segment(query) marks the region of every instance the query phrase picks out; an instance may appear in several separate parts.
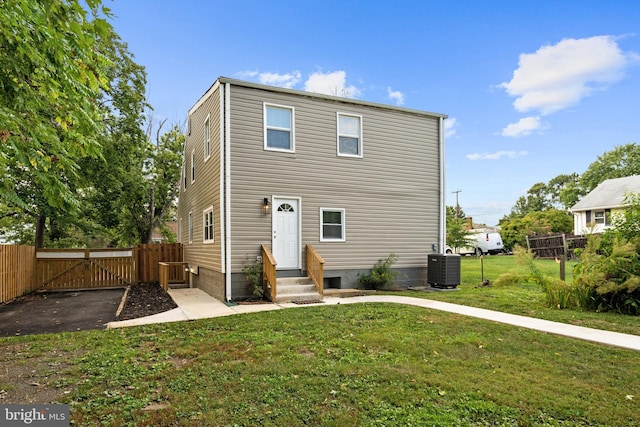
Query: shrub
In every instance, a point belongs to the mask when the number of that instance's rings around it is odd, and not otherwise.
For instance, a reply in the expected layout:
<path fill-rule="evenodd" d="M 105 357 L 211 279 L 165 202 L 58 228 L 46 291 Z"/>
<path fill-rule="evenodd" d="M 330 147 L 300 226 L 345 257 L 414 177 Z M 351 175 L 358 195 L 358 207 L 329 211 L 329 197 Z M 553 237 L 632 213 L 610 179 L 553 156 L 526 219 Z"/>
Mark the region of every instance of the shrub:
<path fill-rule="evenodd" d="M 519 284 L 517 283 L 525 282 L 528 278 L 528 276 L 514 271 L 510 271 L 501 274 L 494 280 L 493 285 L 498 287 L 503 286 L 511 286 Z"/>
<path fill-rule="evenodd" d="M 263 278 L 263 264 L 262 260 L 257 259 L 251 262 L 249 259 L 248 255 L 246 255 L 242 270 L 246 277 L 252 289 L 253 296 L 260 298 L 264 297 Z"/>
<path fill-rule="evenodd" d="M 592 236 L 589 240 L 587 247 L 580 253 L 579 261 L 574 270 L 574 281 L 575 287 L 581 290 L 589 298 L 585 298 L 585 307 L 599 311 L 614 310 L 622 313 L 636 315 L 640 314 L 640 256 L 638 252 L 640 248 L 640 239 L 627 240 L 619 237 L 602 244 L 602 238 L 598 236 Z"/>
<path fill-rule="evenodd" d="M 514 253 L 517 262 L 522 265 L 529 267 L 530 272 L 529 279 L 540 286 L 545 294 L 548 306 L 552 307 L 556 307 L 560 309 L 571 307 L 577 307 L 581 305 L 577 298 L 579 294 L 574 287 L 559 279 L 544 275 L 540 269 L 534 264 L 534 254 L 520 246 L 516 246 Z"/>
<path fill-rule="evenodd" d="M 399 273 L 391 269 L 391 266 L 397 262 L 398 258 L 393 252 L 387 257 L 379 260 L 372 268 L 367 275 L 358 275 L 358 282 L 366 289 L 377 289 L 375 290 L 383 289 L 393 284 Z"/>

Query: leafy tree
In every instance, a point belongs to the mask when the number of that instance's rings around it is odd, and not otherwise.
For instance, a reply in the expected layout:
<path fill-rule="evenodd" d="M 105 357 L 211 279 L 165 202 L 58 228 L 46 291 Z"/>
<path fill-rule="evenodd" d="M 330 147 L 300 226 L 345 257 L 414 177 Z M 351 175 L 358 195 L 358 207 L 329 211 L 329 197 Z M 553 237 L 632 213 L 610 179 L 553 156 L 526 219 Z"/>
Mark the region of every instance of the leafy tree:
<path fill-rule="evenodd" d="M 500 220 L 499 224 L 501 228 L 500 232 L 505 249 L 512 250 L 516 244 L 526 247 L 526 237 L 533 235 L 542 235 L 552 233 L 570 233 L 573 229 L 573 216 L 565 211 L 556 209 L 550 209 L 540 212 L 530 212 L 524 216 L 511 215 Z"/>
<path fill-rule="evenodd" d="M 571 174 L 561 174 L 553 178 L 547 183 L 540 182 L 535 184 L 527 191 L 526 195 L 520 197 L 516 202 L 512 210 L 512 214 L 516 215 L 523 216 L 531 212 L 544 211 L 550 209 L 567 209 L 577 202 L 577 195 L 572 191 L 576 189 L 579 177 L 575 172 Z"/>
<path fill-rule="evenodd" d="M 446 220 L 448 224 L 448 222 L 456 220 L 456 218 L 464 220 L 466 219 L 466 215 L 464 211 L 460 208 L 456 209 L 456 207 L 450 206 L 446 206 Z"/>
<path fill-rule="evenodd" d="M 582 195 L 586 194 L 592 190 L 599 184 L 607 179 L 618 178 L 635 175 L 640 175 L 640 145 L 634 143 L 630 143 L 622 146 L 616 146 L 613 150 L 609 151 L 598 157 L 596 161 L 592 162 L 584 173 L 580 177 L 580 187 L 583 192 Z"/>
<path fill-rule="evenodd" d="M 140 240 L 150 243 L 153 230 L 163 225 L 168 214 L 175 209 L 175 204 L 180 187 L 182 156 L 185 139 L 184 134 L 178 125 L 174 125 L 170 131 L 156 139 L 152 168 L 151 191 L 153 201 L 149 207 L 150 221 Z"/>
<path fill-rule="evenodd" d="M 109 62 L 98 47 L 99 40 L 112 31 L 112 27 L 103 19 L 97 17 L 99 11 L 108 15 L 108 10 L 100 8 L 100 0 L 86 0 L 88 11 L 83 8 L 78 0 L 41 1 L 33 0 L 4 0 L 0 9 L 0 64 L 0 169 L 4 170 L 0 177 L 0 199 L 9 204 L 21 207 L 29 214 L 35 215 L 31 208 L 36 198 L 53 208 L 69 211 L 78 206 L 78 196 L 70 182 L 78 175 L 78 159 L 85 156 L 99 158 L 101 153 L 98 137 L 105 127 L 101 119 L 102 111 L 98 102 L 107 82 L 105 72 Z M 39 194 L 30 198 L 22 189 L 28 184 Z"/>
<path fill-rule="evenodd" d="M 3 227 L 3 234 L 21 242 L 44 246 L 96 246 L 132 244 L 149 241 L 153 228 L 162 226 L 173 206 L 180 170 L 181 132 L 176 128 L 163 135 L 159 126 L 155 143 L 151 143 L 151 135 L 144 132 L 145 113 L 149 107 L 145 98 L 146 75 L 143 67 L 135 63 L 125 44 L 104 20 L 96 18 L 101 2 L 94 0 L 86 2 L 94 20 L 88 21 L 85 10 L 74 0 L 52 2 L 11 0 L 0 8 L 0 16 L 11 15 L 2 22 L 21 23 L 15 34 L 28 33 L 28 28 L 36 28 L 32 47 L 26 34 L 18 45 L 8 27 L 0 27 L 0 56 L 9 67 L 0 71 L 0 143 L 0 164 L 7 172 L 0 180 L 0 223 Z M 48 72 L 46 80 L 37 80 L 44 66 Z M 87 77 L 85 68 L 92 70 Z M 108 9 L 101 10 L 108 17 Z M 13 122 L 4 117 L 16 118 Z"/>
<path fill-rule="evenodd" d="M 447 225 L 446 240 L 447 245 L 454 249 L 454 252 L 458 252 L 457 250 L 462 247 L 470 246 L 472 242 L 470 238 L 471 233 L 469 229 L 467 229 L 465 224 L 459 220 L 451 222 Z"/>
<path fill-rule="evenodd" d="M 459 208 L 457 209 L 451 206 L 446 206 L 446 244 L 455 250 L 459 248 L 469 246 L 471 233 L 467 227 L 466 215 L 463 210 Z"/>
<path fill-rule="evenodd" d="M 547 189 L 552 206 L 558 209 L 568 209 L 574 205 L 579 199 L 579 197 L 575 191 L 578 185 L 579 180 L 579 176 L 576 172 L 569 174 L 561 174 L 551 179 L 547 185 Z"/>
<path fill-rule="evenodd" d="M 552 206 L 548 196 L 548 189 L 546 184 L 541 182 L 533 185 L 527 192 L 526 196 L 522 196 L 516 201 L 515 205 L 512 209 L 512 214 L 523 216 L 531 212 L 542 211 L 551 208 Z"/>

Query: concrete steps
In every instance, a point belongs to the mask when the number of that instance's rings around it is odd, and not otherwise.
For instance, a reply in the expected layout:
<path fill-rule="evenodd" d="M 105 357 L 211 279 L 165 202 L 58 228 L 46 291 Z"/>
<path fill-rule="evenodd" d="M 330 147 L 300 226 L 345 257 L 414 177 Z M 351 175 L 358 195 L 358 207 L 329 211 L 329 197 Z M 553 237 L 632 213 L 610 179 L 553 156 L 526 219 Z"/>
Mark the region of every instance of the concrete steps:
<path fill-rule="evenodd" d="M 274 303 L 297 302 L 322 301 L 322 296 L 317 292 L 316 287 L 312 280 L 307 277 L 287 277 L 283 278 L 277 278 L 276 286 L 277 294 Z"/>

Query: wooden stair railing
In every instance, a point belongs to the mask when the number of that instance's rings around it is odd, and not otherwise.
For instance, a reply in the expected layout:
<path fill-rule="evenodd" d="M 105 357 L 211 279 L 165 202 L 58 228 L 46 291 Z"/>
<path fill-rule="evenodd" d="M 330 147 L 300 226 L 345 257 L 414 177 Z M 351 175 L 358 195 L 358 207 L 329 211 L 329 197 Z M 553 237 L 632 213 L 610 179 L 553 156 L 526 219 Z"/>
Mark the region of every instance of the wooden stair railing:
<path fill-rule="evenodd" d="M 169 284 L 175 284 L 179 283 L 184 284 L 189 284 L 187 271 L 188 269 L 188 263 L 184 262 L 159 262 L 159 281 L 160 285 L 165 291 L 169 288 Z"/>
<path fill-rule="evenodd" d="M 261 250 L 263 262 L 263 288 L 265 296 L 271 301 L 275 301 L 277 293 L 276 284 L 276 268 L 277 264 L 270 249 L 266 245 L 262 244 L 261 246 Z"/>
<path fill-rule="evenodd" d="M 324 274 L 323 270 L 324 266 L 324 260 L 314 248 L 310 245 L 306 245 L 306 254 L 307 274 L 312 280 L 315 283 L 317 291 L 321 297 L 323 296 Z"/>

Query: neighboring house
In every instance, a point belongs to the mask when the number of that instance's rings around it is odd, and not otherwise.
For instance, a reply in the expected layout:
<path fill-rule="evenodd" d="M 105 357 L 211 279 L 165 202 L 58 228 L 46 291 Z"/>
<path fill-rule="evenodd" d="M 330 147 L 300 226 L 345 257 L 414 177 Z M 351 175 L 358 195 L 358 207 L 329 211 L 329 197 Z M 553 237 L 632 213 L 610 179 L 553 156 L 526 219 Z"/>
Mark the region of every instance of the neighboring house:
<path fill-rule="evenodd" d="M 157 228 L 153 230 L 153 232 L 151 238 L 152 243 L 161 243 L 165 242 L 165 239 L 161 232 L 159 228 Z M 177 235 L 177 222 L 173 221 L 172 221 L 165 223 L 166 227 L 167 227 L 173 232 L 176 237 Z"/>
<path fill-rule="evenodd" d="M 579 235 L 597 233 L 601 233 L 612 226 L 611 218 L 621 212 L 625 207 L 625 198 L 627 195 L 640 192 L 640 175 L 636 175 L 627 177 L 605 180 L 570 209 L 574 216 L 574 234 Z"/>
<path fill-rule="evenodd" d="M 324 260 L 324 287 L 356 288 L 359 274 L 366 274 L 377 261 L 394 253 L 399 257 L 394 268 L 401 272 L 399 285 L 426 284 L 427 255 L 444 248 L 444 115 L 356 100 L 262 85 L 220 77 L 189 111 L 178 210 L 178 241 L 184 244 L 184 258 L 191 272 L 191 284 L 222 300 L 232 300 L 250 296 L 252 292 L 242 271 L 244 265 L 258 259 L 262 243 L 270 248 L 276 260 L 278 277 L 305 275 L 305 246 L 311 244 Z"/>

